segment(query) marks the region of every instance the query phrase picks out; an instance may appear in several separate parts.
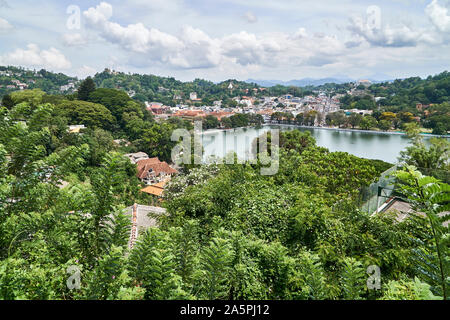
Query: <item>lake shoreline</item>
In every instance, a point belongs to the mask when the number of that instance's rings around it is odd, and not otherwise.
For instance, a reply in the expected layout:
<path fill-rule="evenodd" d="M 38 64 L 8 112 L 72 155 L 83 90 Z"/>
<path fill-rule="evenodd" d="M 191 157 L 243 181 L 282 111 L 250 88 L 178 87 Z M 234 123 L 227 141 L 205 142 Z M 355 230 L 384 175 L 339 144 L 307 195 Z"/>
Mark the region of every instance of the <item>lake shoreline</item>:
<path fill-rule="evenodd" d="M 323 127 L 301 126 L 293 124 L 270 124 L 268 123 L 259 128 L 250 127 L 235 129 L 213 129 L 203 132 L 202 144 L 204 149 L 204 155 L 205 159 L 211 155 L 218 157 L 224 157 L 230 151 L 234 152 L 240 157 L 244 157 L 249 150 L 253 141 L 265 132 L 276 129 L 280 131 L 297 130 L 310 132 L 315 139 L 317 146 L 324 147 L 333 152 L 346 152 L 361 158 L 382 160 L 389 163 L 396 163 L 400 155 L 400 151 L 406 149 L 411 143 L 406 134 L 401 132 L 382 132 L 366 130 L 356 130 L 336 128 Z M 431 134 L 422 135 L 425 144 L 429 146 L 430 142 Z"/>
<path fill-rule="evenodd" d="M 328 127 L 308 126 L 292 124 L 287 124 L 265 123 L 267 124 L 263 124 L 263 126 L 288 126 L 309 129 L 315 129 L 328 130 L 346 132 L 357 132 L 362 133 L 377 134 L 400 135 L 406 135 L 406 133 L 404 132 L 397 132 L 366 130 L 360 129 L 356 129 L 334 128 Z M 423 133 L 420 133 L 421 136 L 430 137 L 446 138 L 449 139 L 450 135 L 439 135 Z"/>
<path fill-rule="evenodd" d="M 234 132 L 234 131 L 239 129 L 241 130 L 245 129 L 249 129 L 258 128 L 255 126 L 246 126 L 246 127 L 228 128 L 227 129 L 223 128 L 209 129 L 203 132 L 202 134 L 211 134 L 223 132 Z M 263 124 L 262 126 L 264 126 Z"/>
<path fill-rule="evenodd" d="M 406 135 L 406 132 L 394 131 L 378 131 L 372 130 L 354 129 L 340 128 L 326 127 L 312 126 L 308 126 L 293 124 L 266 123 L 261 125 L 261 127 L 274 126 L 285 126 L 301 128 L 308 129 L 312 129 L 327 130 L 343 132 L 353 132 L 373 134 L 396 135 Z M 225 128 L 208 129 L 201 134 L 213 134 L 221 132 L 233 132 L 237 130 L 250 129 L 256 129 L 256 126 L 248 126 L 242 127 L 223 129 Z M 443 138 L 450 139 L 450 135 L 439 135 L 428 133 L 420 133 L 421 136 L 426 137 L 430 137 Z"/>

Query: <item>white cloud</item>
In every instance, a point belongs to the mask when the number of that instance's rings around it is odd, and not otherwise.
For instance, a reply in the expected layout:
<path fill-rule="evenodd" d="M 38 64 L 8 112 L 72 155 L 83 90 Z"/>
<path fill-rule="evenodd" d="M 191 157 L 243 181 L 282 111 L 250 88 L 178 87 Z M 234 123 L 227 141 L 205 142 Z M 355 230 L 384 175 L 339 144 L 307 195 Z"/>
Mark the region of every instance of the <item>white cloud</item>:
<path fill-rule="evenodd" d="M 64 34 L 62 38 L 64 45 L 69 46 L 80 46 L 85 45 L 87 44 L 87 40 L 82 34 L 78 33 L 66 33 L 68 34 Z"/>
<path fill-rule="evenodd" d="M 77 77 L 81 78 L 85 78 L 89 76 L 93 76 L 97 71 L 96 69 L 85 65 L 80 68 L 76 70 L 76 73 Z"/>
<path fill-rule="evenodd" d="M 184 26 L 178 35 L 169 34 L 154 28 L 148 28 L 141 23 L 124 26 L 109 20 L 112 15 L 112 6 L 104 2 L 99 5 L 84 12 L 89 27 L 99 32 L 102 38 L 125 49 L 134 53 L 131 63 L 136 66 L 144 66 L 156 61 L 171 67 L 193 69 L 218 67 L 233 64 L 246 67 L 253 65 L 261 65 L 273 67 L 282 63 L 297 64 L 303 64 L 309 61 L 312 65 L 319 66 L 333 63 L 340 52 L 346 48 L 336 37 L 322 34 L 308 35 L 305 29 L 301 28 L 292 35 L 284 33 L 271 33 L 260 35 L 243 31 L 226 35 L 220 38 L 213 38 L 200 29 L 189 26 Z"/>
<path fill-rule="evenodd" d="M 441 32 L 445 33 L 449 33 L 450 31 L 450 13 L 448 9 L 447 8 L 440 5 L 437 0 L 434 0 L 426 7 L 425 12 L 435 27 Z"/>
<path fill-rule="evenodd" d="M 271 60 L 273 61 L 276 55 L 283 50 L 283 44 L 275 36 L 258 37 L 254 34 L 251 34 L 244 31 L 227 36 L 222 39 L 222 47 L 225 55 L 235 60 L 239 65 L 263 64 L 267 64 Z"/>
<path fill-rule="evenodd" d="M 108 20 L 112 13 L 112 6 L 103 2 L 95 8 L 91 8 L 83 13 L 87 21 L 89 26 L 99 31 L 101 36 L 106 40 L 114 44 L 118 44 L 125 49 L 139 55 L 146 55 L 137 57 L 135 63 L 140 64 L 147 59 L 147 63 L 154 61 L 165 63 L 173 67 L 188 68 L 205 68 L 215 66 L 220 62 L 221 58 L 219 45 L 217 41 L 212 39 L 202 31 L 188 26 L 184 27 L 179 37 L 166 33 L 154 28 L 147 28 L 142 23 L 132 24 L 125 27 L 117 23 Z"/>
<path fill-rule="evenodd" d="M 192 2 L 181 0 L 130 0 L 125 3 L 117 2 L 113 5 L 99 0 L 91 8 L 87 7 L 82 19 L 85 29 L 71 32 L 63 29 L 65 24 L 63 17 L 57 21 L 43 15 L 34 16 L 24 9 L 6 12 L 4 18 L 22 27 L 29 25 L 34 31 L 16 28 L 14 35 L 7 35 L 0 57 L 2 63 L 46 66 L 50 68 L 67 67 L 70 63 L 51 41 L 57 37 L 61 46 L 88 48 L 77 52 L 77 48 L 60 48 L 74 53 L 71 72 L 82 77 L 93 73 L 111 64 L 120 70 L 174 76 L 187 80 L 196 77 L 206 77 L 213 80 L 237 77 L 283 78 L 288 77 L 318 77 L 341 73 L 356 73 L 372 68 L 386 70 L 387 66 L 403 66 L 412 70 L 419 70 L 413 62 L 415 58 L 425 66 L 448 66 L 448 58 L 442 59 L 446 49 L 444 40 L 449 33 L 449 12 L 443 4 L 444 0 L 429 0 L 418 9 L 419 5 L 406 9 L 407 19 L 420 27 L 394 20 L 395 10 L 388 12 L 389 8 L 398 8 L 400 5 L 383 4 L 383 25 L 378 29 L 368 28 L 365 19 L 353 19 L 350 26 L 351 34 L 346 27 L 349 14 L 364 14 L 366 5 L 355 5 L 349 0 L 337 3 L 329 1 L 324 4 L 311 0 L 304 0 L 301 4 L 291 0 L 264 2 L 253 0 L 227 0 L 227 10 L 219 10 L 224 1 L 211 3 L 207 0 Z M 8 49 L 17 42 L 26 43 L 37 41 L 42 41 L 37 48 Z M 108 62 L 108 55 L 113 53 L 118 57 L 116 62 Z M 63 57 L 53 59 L 45 58 L 45 52 Z M 429 51 L 415 50 L 429 46 Z M 293 12 L 303 7 L 297 14 Z"/>
<path fill-rule="evenodd" d="M 372 45 L 374 46 L 389 47 L 403 47 L 414 46 L 421 42 L 433 42 L 435 38 L 425 30 L 416 30 L 409 26 L 405 25 L 400 25 L 392 27 L 388 24 L 384 26 L 373 26 L 368 23 L 361 17 L 352 17 L 350 20 L 350 24 L 348 28 L 352 33 L 364 39 Z"/>
<path fill-rule="evenodd" d="M 92 7 L 83 13 L 86 18 L 87 18 L 89 23 L 94 24 L 94 25 L 102 23 L 106 23 L 109 18 L 111 18 L 112 14 L 112 7 L 109 3 L 103 2 L 102 2 L 94 8 Z"/>
<path fill-rule="evenodd" d="M 183 49 L 177 53 L 176 58 L 172 60 L 172 63 L 187 68 L 208 68 L 216 66 L 222 62 L 223 58 L 220 45 L 220 40 L 210 38 L 206 33 L 199 29 L 196 29 L 190 26 L 184 26 L 179 39 L 183 42 Z"/>
<path fill-rule="evenodd" d="M 113 43 L 119 44 L 126 49 L 139 53 L 152 53 L 155 55 L 167 56 L 181 49 L 184 45 L 177 38 L 153 28 L 148 29 L 141 23 L 131 24 L 126 27 L 121 26 L 118 23 L 110 22 L 109 19 L 112 15 L 112 6 L 107 3 L 103 2 L 94 8 L 90 8 L 83 13 L 87 21 L 88 25 L 99 30 L 103 38 Z"/>
<path fill-rule="evenodd" d="M 28 44 L 26 49 L 21 49 L 19 48 L 12 52 L 6 54 L 0 57 L 1 64 L 16 65 L 31 67 L 39 67 L 58 70 L 67 69 L 71 68 L 71 64 L 63 54 L 57 49 L 52 47 L 47 50 L 42 50 L 35 44 Z"/>
<path fill-rule="evenodd" d="M 6 20 L 2 18 L 0 18 L 0 33 L 11 31 L 13 28 L 13 26 Z"/>

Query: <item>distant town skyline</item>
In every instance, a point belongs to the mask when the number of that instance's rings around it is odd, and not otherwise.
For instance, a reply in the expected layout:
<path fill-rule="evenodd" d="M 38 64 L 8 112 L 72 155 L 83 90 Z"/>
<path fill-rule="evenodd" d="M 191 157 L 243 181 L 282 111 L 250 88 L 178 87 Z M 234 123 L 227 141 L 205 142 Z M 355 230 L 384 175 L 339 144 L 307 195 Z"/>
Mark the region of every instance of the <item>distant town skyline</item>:
<path fill-rule="evenodd" d="M 0 64 L 56 71 L 84 78 L 108 68 L 126 72 L 174 77 L 183 81 L 201 78 L 217 82 L 228 79 L 293 80 L 308 78 L 343 78 L 380 80 L 431 75 L 450 69 L 450 0 L 427 0 L 339 1 L 285 0 L 271 1 L 243 0 L 191 0 L 65 1 L 0 0 Z"/>

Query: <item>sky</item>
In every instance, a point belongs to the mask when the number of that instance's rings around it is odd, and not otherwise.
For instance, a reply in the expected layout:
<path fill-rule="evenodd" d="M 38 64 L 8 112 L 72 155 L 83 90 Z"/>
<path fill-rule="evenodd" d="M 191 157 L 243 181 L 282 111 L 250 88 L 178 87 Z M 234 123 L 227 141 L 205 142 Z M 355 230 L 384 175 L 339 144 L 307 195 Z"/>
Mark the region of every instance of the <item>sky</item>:
<path fill-rule="evenodd" d="M 450 0 L 393 0 L 371 1 L 325 0 L 118 0 L 97 1 L 93 0 L 0 0 L 0 65 L 12 65 L 35 69 L 45 69 L 83 78 L 109 68 L 124 72 L 169 76 L 185 81 L 201 78 L 217 82 L 230 79 L 284 80 L 333 77 L 359 79 L 368 78 L 379 80 L 433 75 L 450 69 Z"/>

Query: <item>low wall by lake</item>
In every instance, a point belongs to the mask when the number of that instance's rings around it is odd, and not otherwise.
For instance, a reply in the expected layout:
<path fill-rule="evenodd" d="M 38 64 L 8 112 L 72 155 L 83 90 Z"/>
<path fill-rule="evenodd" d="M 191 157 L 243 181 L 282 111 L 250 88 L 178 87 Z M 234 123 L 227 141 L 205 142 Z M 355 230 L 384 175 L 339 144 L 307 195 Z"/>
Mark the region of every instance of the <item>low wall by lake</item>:
<path fill-rule="evenodd" d="M 340 131 L 345 132 L 357 132 L 374 134 L 378 134 L 401 135 L 406 135 L 406 133 L 405 132 L 395 131 L 396 132 L 390 131 L 382 131 L 368 130 L 356 129 L 336 128 L 328 127 L 312 126 L 308 126 L 293 124 L 287 124 L 271 123 L 267 123 L 262 126 L 272 126 L 274 125 L 289 126 L 301 128 L 311 129 L 328 130 Z M 422 136 L 431 137 L 445 138 L 449 139 L 450 135 L 437 135 L 429 133 L 421 133 Z"/>

